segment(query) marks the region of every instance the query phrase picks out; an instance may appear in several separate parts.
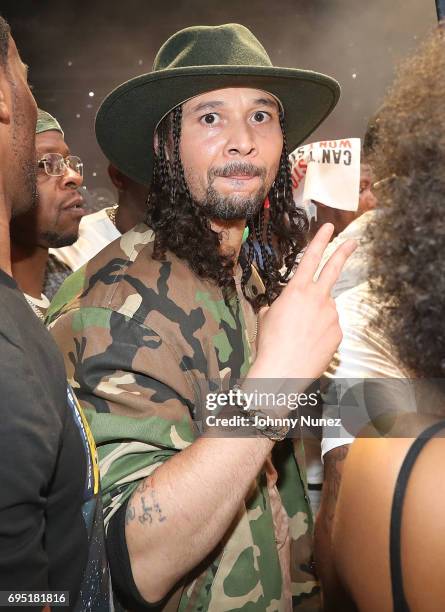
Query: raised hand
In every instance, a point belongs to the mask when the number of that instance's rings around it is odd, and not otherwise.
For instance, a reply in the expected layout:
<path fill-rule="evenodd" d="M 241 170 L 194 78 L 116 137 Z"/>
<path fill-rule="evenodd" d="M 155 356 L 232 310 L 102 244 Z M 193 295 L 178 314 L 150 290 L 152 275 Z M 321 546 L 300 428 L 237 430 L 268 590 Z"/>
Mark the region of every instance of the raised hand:
<path fill-rule="evenodd" d="M 248 378 L 285 378 L 316 379 L 325 371 L 342 338 L 335 302 L 331 297 L 331 290 L 337 279 L 345 262 L 356 247 L 355 241 L 349 240 L 342 244 L 329 259 L 315 282 L 314 277 L 334 229 L 333 224 L 325 224 L 320 229 L 308 247 L 295 274 L 281 294 L 269 308 L 263 309 L 260 315 L 257 358 L 249 372 Z"/>

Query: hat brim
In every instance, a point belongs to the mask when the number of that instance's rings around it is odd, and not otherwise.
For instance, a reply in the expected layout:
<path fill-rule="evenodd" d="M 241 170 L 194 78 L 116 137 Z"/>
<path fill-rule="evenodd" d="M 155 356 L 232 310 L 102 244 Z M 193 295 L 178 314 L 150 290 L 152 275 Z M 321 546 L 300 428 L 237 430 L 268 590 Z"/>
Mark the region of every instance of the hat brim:
<path fill-rule="evenodd" d="M 153 140 L 155 129 L 162 118 L 172 109 L 186 100 L 208 91 L 230 87 L 246 87 L 267 91 L 281 101 L 285 114 L 286 133 L 289 152 L 303 142 L 331 112 L 339 99 L 340 87 L 337 81 L 325 75 L 308 71 L 286 68 L 243 66 L 197 66 L 158 71 L 143 75 L 127 81 L 109 94 L 100 107 L 96 119 L 96 134 L 98 142 L 108 160 L 123 173 L 139 183 L 149 185 L 151 181 L 154 155 Z"/>

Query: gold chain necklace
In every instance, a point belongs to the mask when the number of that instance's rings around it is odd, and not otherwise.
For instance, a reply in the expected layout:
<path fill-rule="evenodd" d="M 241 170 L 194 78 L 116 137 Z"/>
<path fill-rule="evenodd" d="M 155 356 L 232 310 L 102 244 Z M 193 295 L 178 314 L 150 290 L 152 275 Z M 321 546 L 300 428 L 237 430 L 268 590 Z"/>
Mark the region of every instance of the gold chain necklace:
<path fill-rule="evenodd" d="M 45 317 L 43 314 L 33 301 L 25 295 L 25 298 L 31 308 L 37 317 L 44 323 Z"/>
<path fill-rule="evenodd" d="M 242 302 L 245 299 L 240 288 L 240 284 L 235 281 L 236 291 L 236 300 L 239 309 L 243 312 L 243 316 L 245 323 L 246 334 L 248 343 L 253 344 L 257 338 L 259 322 L 259 316 L 257 312 L 255 315 L 255 327 L 252 336 L 249 335 L 249 331 L 248 329 L 246 317 L 243 309 Z M 240 295 L 240 291 L 241 293 L 241 298 Z"/>
<path fill-rule="evenodd" d="M 248 338 L 249 343 L 253 343 L 256 339 L 258 332 L 258 314 L 256 314 L 255 323 L 255 327 L 254 332 L 252 338 Z"/>
<path fill-rule="evenodd" d="M 105 211 L 111 222 L 116 226 L 116 216 L 118 207 L 117 203 L 116 205 L 106 208 Z"/>

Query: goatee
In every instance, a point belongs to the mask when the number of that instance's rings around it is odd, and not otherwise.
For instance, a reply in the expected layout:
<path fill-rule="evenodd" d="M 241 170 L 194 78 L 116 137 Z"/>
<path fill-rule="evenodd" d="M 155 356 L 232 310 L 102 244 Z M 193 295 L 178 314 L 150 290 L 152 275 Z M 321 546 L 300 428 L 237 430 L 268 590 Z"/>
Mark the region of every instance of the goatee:
<path fill-rule="evenodd" d="M 208 185 L 204 201 L 200 202 L 200 204 L 210 218 L 225 220 L 238 220 L 254 218 L 259 212 L 264 204 L 267 194 L 267 189 L 265 183 L 266 169 L 255 166 L 250 163 L 236 162 L 232 162 L 221 168 L 214 168 L 209 170 L 208 175 Z M 257 176 L 261 178 L 261 185 L 255 193 L 250 195 L 234 194 L 223 195 L 216 190 L 213 185 L 215 177 L 230 177 L 232 176 L 244 176 L 253 177 Z"/>

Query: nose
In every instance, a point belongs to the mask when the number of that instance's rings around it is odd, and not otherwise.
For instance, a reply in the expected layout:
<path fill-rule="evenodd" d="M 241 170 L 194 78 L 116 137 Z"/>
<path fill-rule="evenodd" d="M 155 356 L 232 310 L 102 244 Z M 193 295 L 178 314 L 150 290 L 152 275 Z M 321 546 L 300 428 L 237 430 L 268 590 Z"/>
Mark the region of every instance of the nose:
<path fill-rule="evenodd" d="M 83 182 L 83 177 L 79 173 L 75 171 L 71 168 L 65 165 L 65 171 L 61 178 L 62 186 L 65 189 L 76 189 L 82 186 Z"/>
<path fill-rule="evenodd" d="M 232 158 L 237 157 L 254 157 L 257 151 L 253 130 L 246 122 L 244 119 L 239 121 L 233 122 L 227 140 L 225 148 L 225 153 L 227 156 Z"/>

